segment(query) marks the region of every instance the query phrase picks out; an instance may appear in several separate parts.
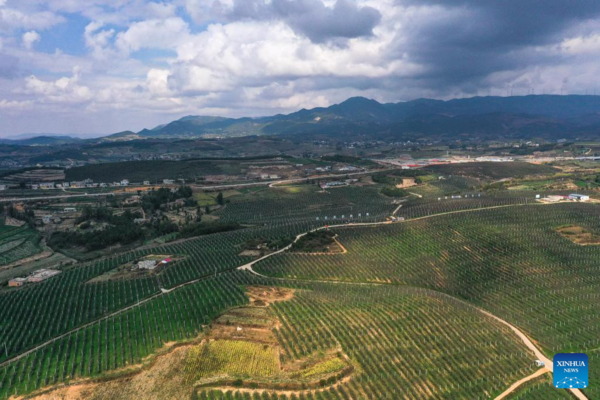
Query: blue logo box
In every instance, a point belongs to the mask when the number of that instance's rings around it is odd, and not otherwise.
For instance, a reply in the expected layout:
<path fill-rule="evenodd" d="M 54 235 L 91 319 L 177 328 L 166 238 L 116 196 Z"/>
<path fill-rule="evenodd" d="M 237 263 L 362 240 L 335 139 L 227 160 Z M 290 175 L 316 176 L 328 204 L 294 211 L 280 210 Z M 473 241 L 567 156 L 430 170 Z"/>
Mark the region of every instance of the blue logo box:
<path fill-rule="evenodd" d="M 553 363 L 554 387 L 562 389 L 584 389 L 589 385 L 588 374 L 589 359 L 587 355 L 582 353 L 559 353 L 554 356 Z"/>

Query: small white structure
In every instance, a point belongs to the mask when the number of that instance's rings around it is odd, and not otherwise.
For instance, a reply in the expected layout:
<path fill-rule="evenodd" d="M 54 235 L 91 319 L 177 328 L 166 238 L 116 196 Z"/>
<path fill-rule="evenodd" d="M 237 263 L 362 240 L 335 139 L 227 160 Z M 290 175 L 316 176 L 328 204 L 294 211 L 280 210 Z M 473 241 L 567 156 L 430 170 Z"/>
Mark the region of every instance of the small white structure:
<path fill-rule="evenodd" d="M 143 185 L 147 185 L 146 186 L 150 185 L 150 181 L 146 180 L 147 181 L 143 181 Z"/>
<path fill-rule="evenodd" d="M 589 201 L 590 199 L 591 198 L 587 195 L 577 194 L 570 194 L 568 197 L 569 200 L 582 201 Z"/>
<path fill-rule="evenodd" d="M 129 184 L 129 180 L 127 179 L 123 179 L 123 181 L 122 179 L 120 183 L 121 185 L 122 186 L 128 186 Z"/>
<path fill-rule="evenodd" d="M 36 271 L 28 278 L 28 282 L 34 283 L 43 281 L 57 275 L 62 273 L 63 272 L 59 270 L 45 269 L 41 269 Z"/>
<path fill-rule="evenodd" d="M 174 184 L 174 180 L 170 179 L 163 179 L 163 184 L 165 184 L 169 185 Z"/>
<path fill-rule="evenodd" d="M 540 361 L 539 359 L 535 361 L 537 367 L 543 367 L 545 366 L 545 362 L 541 360 Z"/>
<path fill-rule="evenodd" d="M 157 266 L 157 264 L 155 260 L 145 260 L 138 262 L 138 267 L 139 269 L 154 270 Z"/>
<path fill-rule="evenodd" d="M 74 207 L 65 207 L 64 210 L 65 214 L 66 213 L 76 212 L 78 210 Z"/>

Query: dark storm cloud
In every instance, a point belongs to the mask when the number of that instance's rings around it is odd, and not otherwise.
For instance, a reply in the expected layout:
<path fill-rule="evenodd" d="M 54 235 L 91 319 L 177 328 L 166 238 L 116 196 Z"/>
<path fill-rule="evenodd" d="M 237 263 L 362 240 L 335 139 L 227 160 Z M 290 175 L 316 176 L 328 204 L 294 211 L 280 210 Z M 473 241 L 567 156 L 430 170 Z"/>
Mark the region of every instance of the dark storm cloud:
<path fill-rule="evenodd" d="M 371 7 L 359 7 L 353 0 L 338 0 L 332 8 L 328 7 L 320 0 L 277 0 L 267 3 L 263 0 L 235 0 L 232 9 L 224 13 L 225 17 L 232 20 L 247 19 L 279 19 L 284 21 L 296 32 L 306 36 L 315 43 L 320 43 L 335 39 L 346 39 L 369 36 L 373 35 L 373 28 L 381 21 L 381 15 L 378 10 Z"/>
<path fill-rule="evenodd" d="M 412 59 L 427 66 L 427 77 L 431 79 L 433 84 L 464 84 L 482 79 L 494 72 L 547 64 L 558 61 L 555 56 L 546 54 L 542 55 L 531 51 L 532 46 L 540 46 L 558 43 L 565 37 L 565 31 L 575 34 L 583 22 L 597 18 L 600 13 L 600 1 L 540 0 L 491 0 L 487 1 L 471 0 L 402 0 L 397 3 L 403 6 L 437 6 L 442 8 L 443 12 L 431 10 L 435 17 L 431 17 L 425 12 L 422 17 L 408 23 L 407 31 L 409 36 L 404 45 L 397 51 L 408 52 Z"/>
<path fill-rule="evenodd" d="M 353 38 L 373 35 L 373 29 L 380 21 L 381 15 L 376 9 L 369 7 L 358 7 L 352 0 L 338 0 L 333 8 L 328 8 L 319 0 L 273 0 L 273 7 L 279 15 L 285 18 L 294 30 L 301 32 L 315 42 L 322 42 L 332 38 Z"/>

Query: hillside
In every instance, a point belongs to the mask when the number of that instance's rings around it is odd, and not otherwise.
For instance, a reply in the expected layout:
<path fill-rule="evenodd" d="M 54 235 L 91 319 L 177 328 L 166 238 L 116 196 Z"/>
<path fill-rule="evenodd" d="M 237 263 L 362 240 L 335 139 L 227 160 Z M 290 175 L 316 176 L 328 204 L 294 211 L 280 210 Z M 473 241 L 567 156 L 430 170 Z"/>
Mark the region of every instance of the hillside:
<path fill-rule="evenodd" d="M 300 135 L 317 138 L 407 139 L 430 138 L 446 139 L 461 138 L 465 139 L 530 138 L 556 139 L 563 138 L 594 138 L 600 129 L 600 96 L 586 96 L 531 95 L 508 97 L 477 97 L 447 100 L 420 99 L 404 102 L 382 104 L 374 100 L 358 97 L 351 98 L 341 103 L 324 108 L 303 109 L 290 114 L 256 118 L 228 118 L 212 116 L 187 116 L 172 122 L 138 132 L 123 132 L 108 136 L 103 140 L 128 140 L 152 138 L 191 138 L 198 137 L 215 138 L 257 135 Z"/>

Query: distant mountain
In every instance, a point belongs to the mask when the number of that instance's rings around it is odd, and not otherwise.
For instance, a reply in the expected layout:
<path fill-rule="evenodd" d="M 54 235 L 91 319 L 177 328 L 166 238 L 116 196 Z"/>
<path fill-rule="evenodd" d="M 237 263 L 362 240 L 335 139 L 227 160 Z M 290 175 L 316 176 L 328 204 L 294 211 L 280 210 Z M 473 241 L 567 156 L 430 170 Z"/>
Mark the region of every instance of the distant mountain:
<path fill-rule="evenodd" d="M 69 136 L 36 136 L 24 139 L 0 139 L 0 143 L 16 145 L 31 146 L 51 146 L 63 144 L 68 144 L 78 142 L 83 139 L 76 138 Z"/>
<path fill-rule="evenodd" d="M 231 118 L 208 116 L 187 116 L 175 121 L 136 133 L 124 132 L 108 136 L 104 140 L 128 140 L 150 138 L 232 137 L 254 135 L 305 135 L 309 137 L 327 137 L 349 139 L 353 137 L 392 138 L 410 138 L 437 137 L 441 138 L 476 137 L 483 139 L 496 138 L 517 138 L 538 137 L 543 138 L 574 137 L 588 137 L 600 134 L 600 96 L 585 96 L 532 95 L 509 97 L 476 97 L 446 101 L 429 99 L 421 99 L 405 102 L 382 104 L 374 100 L 361 97 L 354 97 L 333 106 L 301 110 L 290 114 L 256 118 Z"/>

